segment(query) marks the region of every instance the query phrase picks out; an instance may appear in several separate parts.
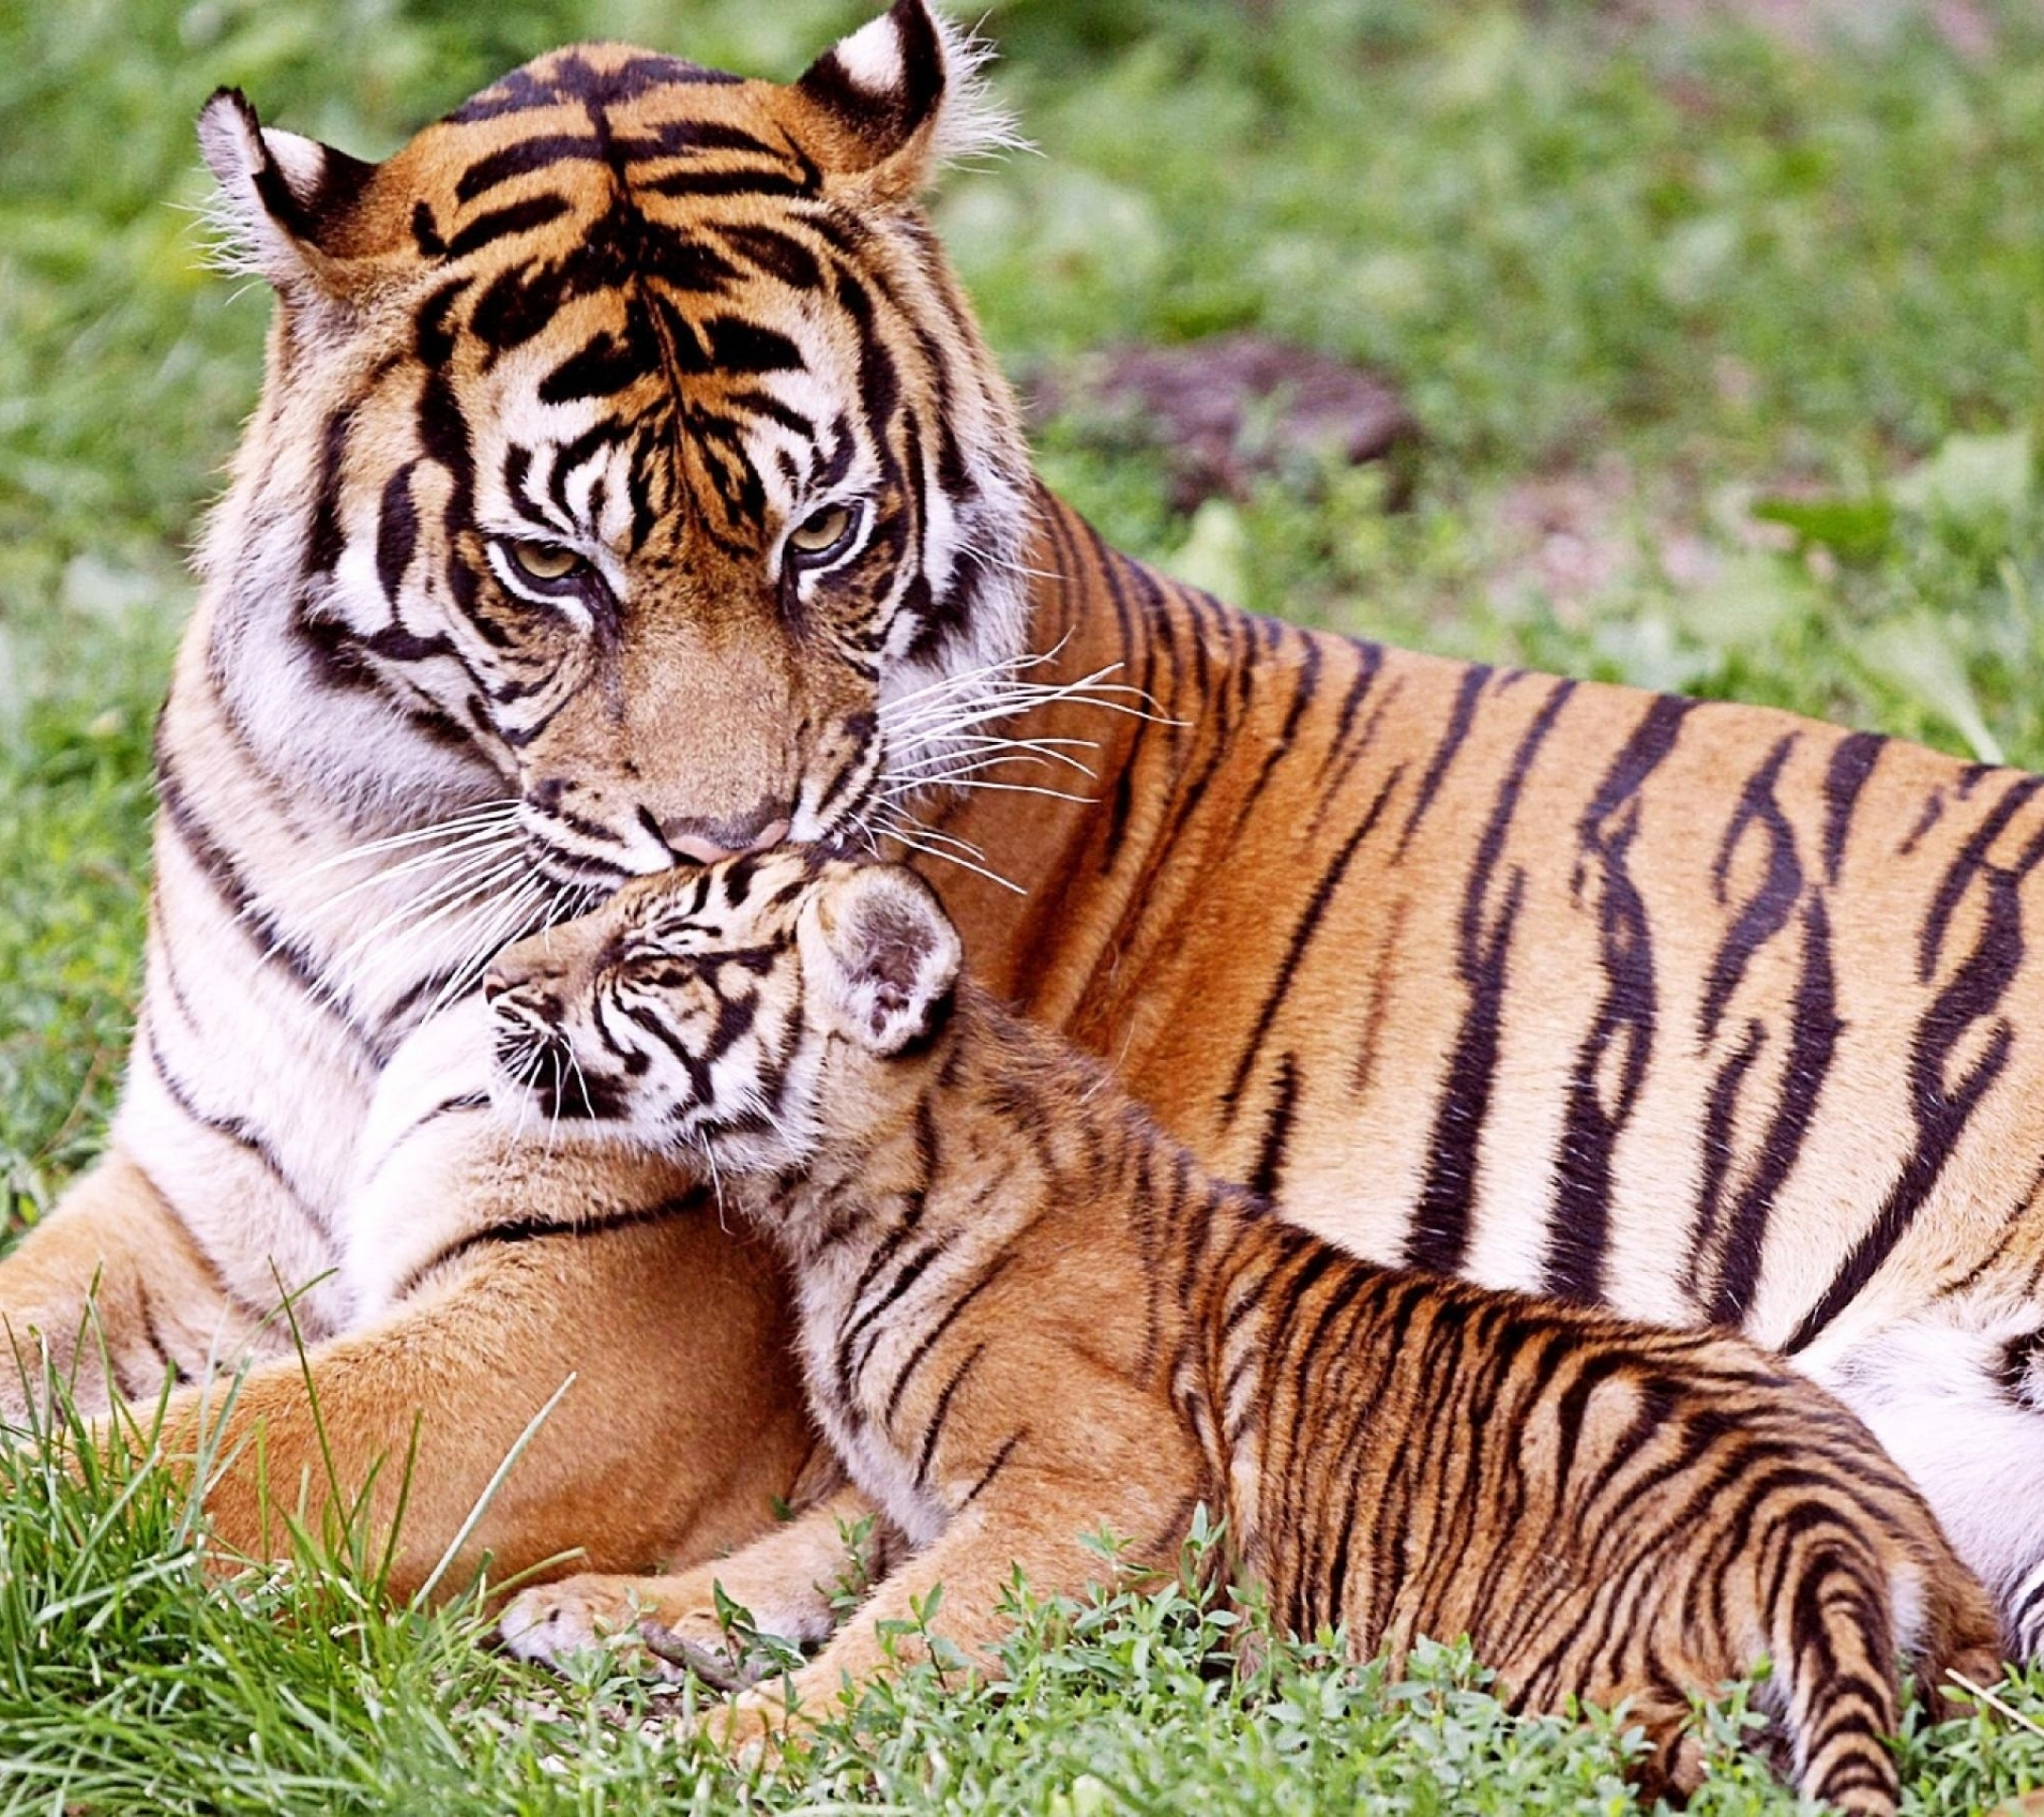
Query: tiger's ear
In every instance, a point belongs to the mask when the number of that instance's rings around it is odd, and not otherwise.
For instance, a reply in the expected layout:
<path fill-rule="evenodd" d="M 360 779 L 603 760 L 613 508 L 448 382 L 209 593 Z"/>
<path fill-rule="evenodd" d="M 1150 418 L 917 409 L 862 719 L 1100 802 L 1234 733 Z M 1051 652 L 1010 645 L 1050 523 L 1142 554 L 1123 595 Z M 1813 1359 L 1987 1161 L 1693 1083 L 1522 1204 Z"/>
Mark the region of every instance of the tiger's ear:
<path fill-rule="evenodd" d="M 876 1054 L 893 1055 L 927 1032 L 957 984 L 962 960 L 960 941 L 931 888 L 913 873 L 896 867 L 863 867 L 828 878 L 805 907 L 797 928 L 807 988 L 819 997 L 825 1025 Z"/>
<path fill-rule="evenodd" d="M 1020 143 L 1011 121 L 990 99 L 982 72 L 992 50 L 931 9 L 925 0 L 895 0 L 890 10 L 842 40 L 811 66 L 794 86 L 821 128 L 810 149 L 830 174 L 854 178 L 882 200 L 907 202 L 922 191 L 943 163 Z"/>
<path fill-rule="evenodd" d="M 255 110 L 238 90 L 223 88 L 215 92 L 198 116 L 198 134 L 203 155 L 221 192 L 208 218 L 220 236 L 217 260 L 224 270 L 262 276 L 280 291 L 343 295 L 345 288 L 340 251 L 344 223 L 376 167 L 309 138 L 261 125 Z"/>

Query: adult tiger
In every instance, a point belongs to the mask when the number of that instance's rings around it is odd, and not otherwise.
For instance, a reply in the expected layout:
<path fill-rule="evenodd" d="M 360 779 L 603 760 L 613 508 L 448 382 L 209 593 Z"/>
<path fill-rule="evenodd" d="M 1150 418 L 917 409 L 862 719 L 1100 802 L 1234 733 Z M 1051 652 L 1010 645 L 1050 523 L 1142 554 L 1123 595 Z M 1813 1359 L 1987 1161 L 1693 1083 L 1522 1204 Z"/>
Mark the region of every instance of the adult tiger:
<path fill-rule="evenodd" d="M 118 1388 L 134 1393 L 253 1332 L 281 1281 L 298 1288 L 323 1427 L 290 1360 L 256 1367 L 234 1418 L 264 1422 L 273 1479 L 355 1482 L 418 1438 L 398 1584 L 419 1580 L 530 1419 L 576 1373 L 473 1538 L 511 1568 L 579 1544 L 598 1569 L 702 1554 L 751 1531 L 807 1455 L 771 1262 L 718 1235 L 657 1169 L 607 1172 L 575 1231 L 533 1226 L 492 1179 L 414 1214 L 433 1244 L 387 1304 L 356 1300 L 346 1269 L 361 1193 L 403 1200 L 403 1148 L 363 1156 L 365 1107 L 389 1054 L 505 935 L 639 872 L 835 830 L 900 827 L 921 784 L 987 781 L 986 715 L 1029 695 L 1003 663 L 1055 651 L 1030 679 L 1072 682 L 1115 665 L 1159 704 L 1148 717 L 1051 697 L 1024 724 L 1032 738 L 1093 740 L 1087 800 L 954 789 L 915 839 L 1019 883 L 929 860 L 981 979 L 1099 1050 L 1216 1172 L 1248 1178 L 1358 1250 L 1668 1320 L 1735 1322 L 1841 1390 L 1918 1480 L 2030 1651 L 2044 1638 L 2043 1032 L 2025 918 L 2036 915 L 2044 782 L 1788 716 L 1401 655 L 1245 616 L 1118 556 L 1031 481 L 1012 405 L 915 200 L 936 162 L 988 132 L 967 50 L 915 0 L 903 0 L 786 86 L 739 80 L 627 47 L 576 47 L 524 66 L 376 167 L 257 123 L 238 95 L 216 97 L 201 128 L 243 257 L 278 290 L 266 394 L 204 548 L 205 587 L 166 708 L 148 979 L 127 1089 L 108 1157 L 0 1269 L 0 1308 L 66 1359 L 93 1279 Z M 264 1544 L 249 1451 L 210 1497 L 226 1541 Z"/>

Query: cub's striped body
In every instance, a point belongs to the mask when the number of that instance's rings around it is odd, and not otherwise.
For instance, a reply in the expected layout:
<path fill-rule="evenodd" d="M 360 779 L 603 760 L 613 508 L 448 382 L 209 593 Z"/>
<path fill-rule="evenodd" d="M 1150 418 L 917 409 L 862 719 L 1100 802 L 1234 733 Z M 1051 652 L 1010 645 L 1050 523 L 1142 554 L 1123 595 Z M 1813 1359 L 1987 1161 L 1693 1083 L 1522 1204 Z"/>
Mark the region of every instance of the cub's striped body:
<path fill-rule="evenodd" d="M 536 1096 L 567 1142 L 617 1139 L 696 1157 L 791 1261 L 810 1405 L 854 1478 L 917 1550 L 792 1686 L 812 1707 L 882 1665 L 872 1622 L 903 1619 L 942 1582 L 944 1629 L 981 1648 L 997 1633 L 1000 1594 L 1018 1560 L 1040 1593 L 1076 1594 L 1101 1566 L 1080 1541 L 1103 1526 L 1137 1539 L 1139 1562 L 1172 1559 L 1197 1502 L 1225 1512 L 1242 1572 L 1289 1629 L 1344 1627 L 1361 1655 L 1468 1633 L 1520 1708 L 1626 1701 L 1679 1784 L 1688 1700 L 1768 1657 L 1799 1787 L 1844 1811 L 1894 1809 L 1895 1652 L 1921 1652 L 1933 1687 L 1948 1666 L 1994 1669 L 1996 1617 L 1921 1499 L 1857 1418 L 1781 1361 L 1725 1332 L 1680 1332 L 1366 1262 L 1277 1219 L 1263 1201 L 1209 1178 L 1091 1063 L 957 981 L 960 948 L 934 896 L 904 872 L 816 863 L 791 853 L 632 885 L 604 910 L 501 956 L 494 979 L 502 1097 Z M 535 1654 L 628 1607 L 612 1579 L 529 1591 L 504 1616 L 514 1646 Z M 711 1566 L 679 1582 L 637 1586 L 641 1606 L 685 1638 L 715 1639 Z M 754 1691 L 738 1707 L 738 1737 L 772 1722 L 782 1693 Z M 801 1579 L 779 1587 L 776 1605 L 824 1594 Z"/>
<path fill-rule="evenodd" d="M 148 971 L 127 1087 L 107 1159 L 0 1266 L 0 1315 L 67 1363 L 92 1283 L 122 1393 L 285 1337 L 262 1314 L 291 1287 L 325 1414 L 324 1447 L 292 1358 L 259 1367 L 235 1405 L 266 1424 L 278 1480 L 357 1481 L 422 1434 L 396 1582 L 429 1572 L 535 1411 L 576 1378 L 475 1536 L 510 1570 L 579 1544 L 620 1570 L 742 1539 L 797 1475 L 811 1445 L 779 1333 L 787 1309 L 765 1253 L 727 1245 L 673 1171 L 613 1155 L 592 1174 L 572 1226 L 536 1224 L 476 1105 L 406 1098 L 430 1010 L 462 998 L 497 944 L 677 857 L 869 831 L 913 843 L 991 988 L 1099 1052 L 1210 1170 L 1278 1191 L 1295 1218 L 1355 1249 L 1672 1322 L 1732 1321 L 1844 1394 L 1919 1483 L 2034 1653 L 2044 1634 L 2044 1206 L 2043 784 L 1782 714 L 1454 664 L 1252 619 L 1117 556 L 1031 481 L 1012 405 L 915 196 L 938 157 L 985 135 L 969 54 L 908 0 L 789 84 L 742 82 L 627 46 L 577 46 L 528 63 L 373 168 L 215 100 L 203 128 L 236 256 L 277 289 L 268 383 L 205 547 L 205 584 L 165 710 Z M 236 1470 L 212 1497 L 224 1539 L 260 1551 L 262 1499 Z M 668 1277 L 695 1282 L 700 1342 L 677 1360 Z M 1067 777 L 1077 801 L 969 786 Z M 1020 759 L 1080 756 L 1093 781 Z"/>

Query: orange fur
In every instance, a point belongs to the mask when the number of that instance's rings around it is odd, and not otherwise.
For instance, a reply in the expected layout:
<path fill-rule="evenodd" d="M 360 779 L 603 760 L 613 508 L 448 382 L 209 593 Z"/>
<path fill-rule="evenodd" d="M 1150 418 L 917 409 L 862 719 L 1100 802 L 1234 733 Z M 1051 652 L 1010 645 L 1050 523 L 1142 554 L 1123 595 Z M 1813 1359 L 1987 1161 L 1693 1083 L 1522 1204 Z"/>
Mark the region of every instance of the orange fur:
<path fill-rule="evenodd" d="M 1224 1514 L 1239 1571 L 1285 1626 L 1311 1633 L 1340 1624 L 1360 1656 L 1468 1633 L 1516 1707 L 1626 1702 L 1653 1743 L 1660 1771 L 1693 1790 L 1695 1763 L 1681 1747 L 1690 1698 L 1774 1657 L 1774 1694 L 1803 1791 L 1845 1811 L 1894 1810 L 1895 1650 L 1920 1652 L 1934 1687 L 1948 1666 L 1992 1669 L 1995 1614 L 1920 1498 L 1860 1423 L 1825 1393 L 1735 1335 L 1679 1332 L 1362 1262 L 1276 1219 L 1267 1205 L 1205 1175 L 1100 1068 L 957 981 L 958 944 L 933 896 L 899 874 L 788 856 L 631 887 L 604 910 L 501 956 L 492 986 L 500 1017 L 588 1080 L 595 1116 L 562 1122 L 563 1139 L 646 1141 L 716 1168 L 731 1202 L 788 1257 L 811 1407 L 851 1473 L 915 1548 L 813 1663 L 712 1720 L 738 1742 L 819 1712 L 889 1665 L 881 1633 L 945 1589 L 938 1630 L 983 1657 L 1001 1632 L 1000 1597 L 1017 1563 L 1040 1594 L 1075 1595 L 1102 1569 L 1080 1540 L 1104 1528 L 1132 1538 L 1135 1569 L 1172 1560 L 1197 1503 Z M 671 1584 L 577 1579 L 523 1594 L 503 1617 L 518 1650 L 557 1658 L 565 1639 L 632 1613 L 702 1643 L 719 1634 L 701 1573 Z M 828 1626 L 815 1548 L 845 1512 L 841 1499 L 716 1569 L 724 1583 L 764 1583 L 767 1610 L 810 1638 Z"/>

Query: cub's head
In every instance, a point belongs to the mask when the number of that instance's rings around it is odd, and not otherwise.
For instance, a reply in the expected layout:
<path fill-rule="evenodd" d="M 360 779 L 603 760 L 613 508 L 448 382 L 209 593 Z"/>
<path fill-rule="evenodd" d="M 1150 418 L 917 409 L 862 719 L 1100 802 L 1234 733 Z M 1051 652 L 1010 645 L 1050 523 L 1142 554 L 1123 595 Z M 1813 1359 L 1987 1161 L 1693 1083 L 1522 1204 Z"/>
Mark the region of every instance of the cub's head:
<path fill-rule="evenodd" d="M 260 122 L 238 92 L 217 94 L 199 122 L 230 264 L 267 277 L 278 295 L 265 397 L 207 542 L 209 660 L 251 736 L 293 750 L 338 799 L 397 800 L 414 813 L 459 795 L 515 790 L 539 867 L 552 877 L 606 887 L 676 863 L 831 836 L 865 820 L 917 752 L 886 748 L 886 709 L 913 696 L 918 726 L 946 688 L 1022 653 L 1030 477 L 1013 405 L 937 246 L 917 197 L 941 162 L 1002 136 L 981 97 L 973 46 L 918 0 L 900 0 L 787 85 L 744 79 L 622 44 L 572 45 L 519 68 L 377 165 Z"/>
<path fill-rule="evenodd" d="M 897 866 L 852 863 L 786 849 L 633 882 L 597 911 L 519 943 L 499 956 L 484 986 L 491 1007 L 497 1103 L 510 1117 L 571 1122 L 579 1132 L 686 1157 L 700 1155 L 731 1172 L 778 1171 L 802 1166 L 828 1129 L 857 1121 L 875 1072 L 932 1032 L 960 977 L 961 944 L 934 893 L 916 874 Z"/>

